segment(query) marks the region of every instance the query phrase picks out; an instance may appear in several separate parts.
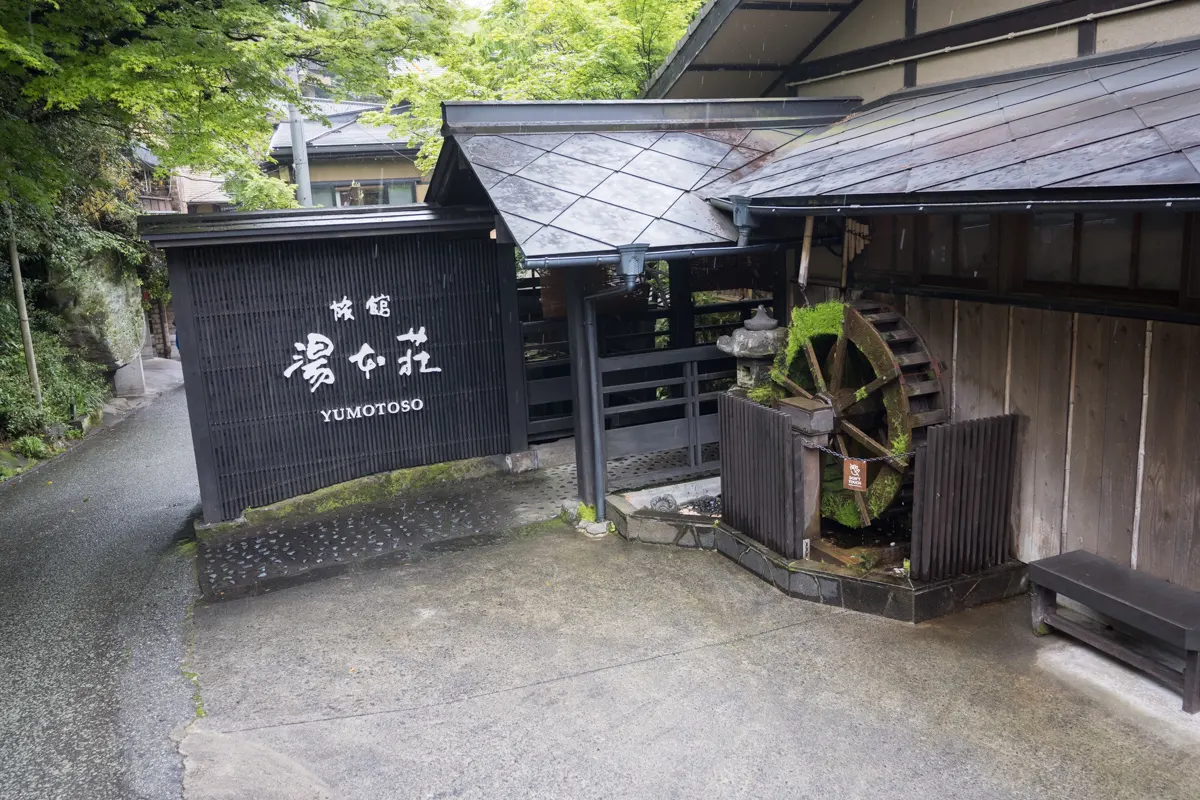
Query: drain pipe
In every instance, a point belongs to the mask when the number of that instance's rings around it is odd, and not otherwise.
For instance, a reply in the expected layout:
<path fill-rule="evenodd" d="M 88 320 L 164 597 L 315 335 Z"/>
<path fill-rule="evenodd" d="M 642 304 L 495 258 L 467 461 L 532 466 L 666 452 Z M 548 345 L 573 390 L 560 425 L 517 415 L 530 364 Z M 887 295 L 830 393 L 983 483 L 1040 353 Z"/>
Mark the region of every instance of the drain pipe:
<path fill-rule="evenodd" d="M 607 460 L 604 451 L 605 429 L 602 377 L 599 361 L 596 316 L 596 302 L 604 299 L 627 295 L 636 290 L 644 273 L 645 259 L 649 246 L 644 243 L 618 246 L 618 272 L 622 280 L 620 285 L 605 289 L 584 298 L 585 355 L 587 359 L 589 384 L 592 397 L 591 410 L 591 426 L 594 487 L 596 522 L 605 521 L 605 501 Z"/>
<path fill-rule="evenodd" d="M 737 247 L 744 247 L 748 244 L 750 231 L 757 225 L 752 217 L 750 209 L 750 199 L 745 196 L 730 196 L 730 209 L 732 213 L 732 221 L 738 232 Z"/>

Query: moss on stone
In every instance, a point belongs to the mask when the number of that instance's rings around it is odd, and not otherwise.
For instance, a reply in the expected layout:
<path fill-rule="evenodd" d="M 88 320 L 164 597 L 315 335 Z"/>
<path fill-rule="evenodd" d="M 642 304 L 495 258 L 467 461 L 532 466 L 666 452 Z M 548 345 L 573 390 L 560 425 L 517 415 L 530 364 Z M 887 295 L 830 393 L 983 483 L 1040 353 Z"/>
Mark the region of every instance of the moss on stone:
<path fill-rule="evenodd" d="M 248 509 L 236 520 L 196 527 L 197 537 L 207 539 L 217 538 L 243 528 L 281 519 L 322 514 L 346 508 L 386 501 L 400 494 L 434 485 L 480 477 L 500 471 L 498 464 L 490 459 L 477 458 L 403 469 L 364 477 L 327 487 L 264 507 Z"/>
<path fill-rule="evenodd" d="M 589 523 L 593 523 L 597 521 L 596 510 L 595 506 L 581 503 L 576 510 L 576 517 L 580 522 Z"/>
<path fill-rule="evenodd" d="M 771 383 L 749 389 L 746 394 L 748 399 L 760 405 L 768 407 L 774 407 L 778 399 L 784 396 L 782 391 L 773 383 Z"/>

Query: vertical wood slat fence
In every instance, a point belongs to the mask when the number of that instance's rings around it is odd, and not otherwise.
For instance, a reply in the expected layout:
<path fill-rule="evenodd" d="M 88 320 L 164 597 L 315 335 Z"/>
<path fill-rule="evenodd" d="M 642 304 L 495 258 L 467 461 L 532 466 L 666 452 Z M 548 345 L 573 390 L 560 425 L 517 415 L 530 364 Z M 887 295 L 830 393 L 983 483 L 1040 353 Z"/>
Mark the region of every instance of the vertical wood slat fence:
<path fill-rule="evenodd" d="M 790 559 L 803 558 L 802 526 L 798 517 L 802 508 L 802 485 L 799 456 L 800 447 L 789 417 L 782 413 L 737 396 L 724 393 L 718 399 L 722 469 L 722 518 L 731 526 L 765 545 L 776 553 Z"/>
<path fill-rule="evenodd" d="M 980 571 L 1010 560 L 1010 512 L 1014 490 L 1018 418 L 1015 414 L 934 426 L 928 429 L 928 438 L 916 455 L 910 567 L 912 578 L 922 581 L 932 581 Z"/>

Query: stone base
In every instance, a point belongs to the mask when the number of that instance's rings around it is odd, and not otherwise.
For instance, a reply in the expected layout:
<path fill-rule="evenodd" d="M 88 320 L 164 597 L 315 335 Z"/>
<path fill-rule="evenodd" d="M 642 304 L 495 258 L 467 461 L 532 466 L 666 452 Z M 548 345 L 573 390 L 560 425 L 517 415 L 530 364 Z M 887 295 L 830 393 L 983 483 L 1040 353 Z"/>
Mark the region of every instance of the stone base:
<path fill-rule="evenodd" d="M 611 495 L 606 498 L 606 516 L 614 525 L 618 533 L 627 540 L 654 544 L 671 545 L 692 549 L 716 549 L 715 528 L 718 518 L 689 514 L 659 512 L 644 508 L 636 508 L 621 495 Z"/>
<path fill-rule="evenodd" d="M 862 575 L 851 569 L 809 561 L 789 561 L 722 522 L 714 528 L 717 550 L 788 595 L 797 598 L 912 623 L 919 623 L 979 605 L 1019 595 L 1027 592 L 1026 567 L 1022 562 L 1013 561 L 978 574 L 928 583 L 882 574 Z"/>
<path fill-rule="evenodd" d="M 138 397 L 146 394 L 146 386 L 144 374 L 142 357 L 140 353 L 123 366 L 117 368 L 113 374 L 113 393 L 118 397 Z"/>
<path fill-rule="evenodd" d="M 515 453 L 507 454 L 504 458 L 505 467 L 506 471 L 512 474 L 520 474 L 537 470 L 541 467 L 538 450 L 533 449 Z"/>

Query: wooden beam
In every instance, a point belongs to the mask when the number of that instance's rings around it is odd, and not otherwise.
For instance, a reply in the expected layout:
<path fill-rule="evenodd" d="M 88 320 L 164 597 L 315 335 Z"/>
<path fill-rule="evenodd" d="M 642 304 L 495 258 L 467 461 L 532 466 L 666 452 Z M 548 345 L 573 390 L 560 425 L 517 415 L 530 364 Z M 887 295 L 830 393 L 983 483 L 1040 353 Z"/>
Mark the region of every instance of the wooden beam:
<path fill-rule="evenodd" d="M 905 27 L 904 38 L 913 38 L 917 33 L 918 11 L 918 0 L 905 0 Z M 911 88 L 917 86 L 917 64 L 914 60 L 904 64 L 903 84 L 905 88 Z"/>
<path fill-rule="evenodd" d="M 811 341 L 806 341 L 803 346 L 803 350 L 818 393 L 824 393 L 828 389 Z"/>
<path fill-rule="evenodd" d="M 870 525 L 870 514 L 865 501 L 864 493 L 859 491 L 850 491 L 855 501 L 863 526 L 866 527 Z M 849 457 L 849 455 L 844 434 L 838 433 L 836 437 L 838 448 L 844 458 Z"/>
<path fill-rule="evenodd" d="M 789 69 L 802 62 L 855 10 L 862 0 L 852 0 L 849 4 L 800 52 Z M 766 97 L 785 79 L 786 73 L 777 78 L 761 95 Z"/>
<path fill-rule="evenodd" d="M 886 373 L 874 379 L 863 387 L 864 394 L 869 396 L 871 394 L 899 377 L 899 372 L 895 370 L 891 370 Z M 859 402 L 855 396 L 851 396 L 841 401 L 835 402 L 835 410 L 839 412 Z"/>
<path fill-rule="evenodd" d="M 839 420 L 840 427 L 853 438 L 877 456 L 875 457 L 889 458 L 893 458 L 893 453 L 887 448 L 860 429 L 854 425 L 845 420 Z"/>
<path fill-rule="evenodd" d="M 786 69 L 788 65 L 769 63 L 706 63 L 702 64 L 691 64 L 686 71 L 695 72 L 720 72 L 729 71 L 734 72 L 738 71 L 753 72 L 780 72 Z"/>
<path fill-rule="evenodd" d="M 738 6 L 738 10 L 796 11 L 801 12 L 840 12 L 850 5 L 850 2 L 800 2 L 796 0 L 742 0 Z"/>
<path fill-rule="evenodd" d="M 1098 24 L 1094 19 L 1080 24 L 1077 29 L 1077 55 L 1081 57 L 1093 55 L 1096 53 Z"/>
<path fill-rule="evenodd" d="M 900 59 L 908 58 L 950 47 L 958 47 L 980 41 L 1062 23 L 1091 14 L 1111 11 L 1140 4 L 1143 0 L 1050 0 L 1039 4 L 993 15 L 817 60 L 803 61 L 812 53 L 809 47 L 796 59 L 781 79 L 785 82 L 800 81 L 836 75 L 844 71 L 859 69 Z"/>

